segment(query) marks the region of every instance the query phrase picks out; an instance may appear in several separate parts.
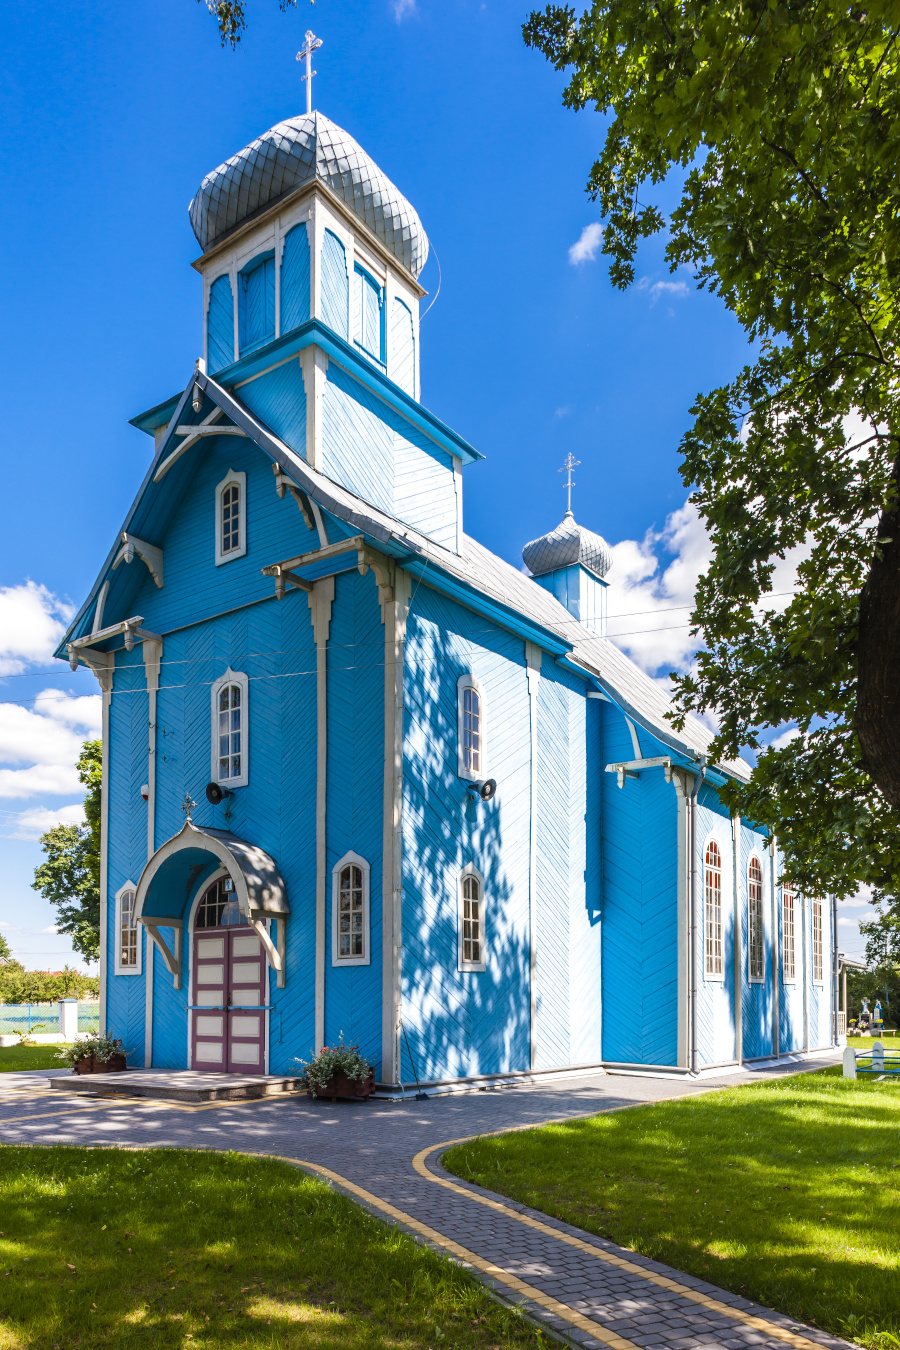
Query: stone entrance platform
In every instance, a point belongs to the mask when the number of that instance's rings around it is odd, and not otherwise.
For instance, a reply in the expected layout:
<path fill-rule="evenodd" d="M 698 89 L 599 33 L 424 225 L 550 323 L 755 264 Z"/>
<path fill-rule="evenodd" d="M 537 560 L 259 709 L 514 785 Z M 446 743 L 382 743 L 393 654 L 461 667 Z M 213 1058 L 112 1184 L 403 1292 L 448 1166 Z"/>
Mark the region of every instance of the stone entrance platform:
<path fill-rule="evenodd" d="M 165 1100 L 171 1099 L 187 1102 L 233 1101 L 298 1093 L 304 1091 L 297 1076 L 219 1074 L 193 1071 L 157 1071 L 140 1069 L 107 1074 L 76 1075 L 70 1074 L 50 1078 L 50 1088 L 94 1096 L 126 1096 Z"/>

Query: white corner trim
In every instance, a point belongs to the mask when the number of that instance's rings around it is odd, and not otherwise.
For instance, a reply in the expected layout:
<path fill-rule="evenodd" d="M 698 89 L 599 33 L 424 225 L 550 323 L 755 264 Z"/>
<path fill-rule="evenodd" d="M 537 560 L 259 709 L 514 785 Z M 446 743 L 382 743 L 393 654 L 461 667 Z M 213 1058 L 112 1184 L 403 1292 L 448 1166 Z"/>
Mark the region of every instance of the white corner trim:
<path fill-rule="evenodd" d="M 219 566 L 246 555 L 247 549 L 246 514 L 246 472 L 229 470 L 222 481 L 217 485 L 215 492 L 215 565 Z M 234 484 L 238 485 L 240 494 L 239 509 L 239 528 L 240 542 L 239 547 L 226 553 L 222 551 L 222 497 L 226 488 Z"/>
<path fill-rule="evenodd" d="M 133 923 L 137 926 L 137 920 L 135 914 L 135 909 L 137 894 L 137 885 L 128 879 L 119 889 L 114 896 L 115 901 L 114 920 L 115 928 L 114 937 L 115 943 L 114 970 L 115 976 L 139 976 L 142 972 L 142 936 L 139 926 L 137 930 L 137 962 L 135 966 L 121 966 L 121 902 L 124 895 L 130 891 L 134 897 L 132 912 Z"/>
<path fill-rule="evenodd" d="M 486 970 L 487 963 L 486 912 L 486 889 L 483 875 L 471 862 L 463 868 L 457 877 L 458 924 L 458 972 L 482 972 Z M 481 898 L 481 947 L 482 959 L 479 963 L 463 961 L 463 881 L 470 876 L 474 877 L 479 881 Z"/>
<path fill-rule="evenodd" d="M 336 863 L 332 870 L 332 925 L 331 942 L 333 967 L 358 966 L 367 966 L 371 964 L 370 927 L 370 864 L 354 851 L 349 851 Z M 340 872 L 348 865 L 356 865 L 361 868 L 363 877 L 363 955 L 355 957 L 341 957 L 338 953 Z"/>
<path fill-rule="evenodd" d="M 487 730 L 487 705 L 483 685 L 470 673 L 465 673 L 458 678 L 457 685 L 458 719 L 457 752 L 458 764 L 457 772 L 459 777 L 474 782 L 482 781 L 488 777 Z M 467 768 L 464 761 L 464 728 L 463 695 L 466 688 L 472 688 L 479 696 L 480 767 L 477 773 Z"/>
<path fill-rule="evenodd" d="M 211 782 L 220 783 L 228 789 L 245 786 L 248 782 L 249 760 L 249 678 L 245 673 L 232 671 L 230 666 L 223 675 L 211 685 Z M 232 778 L 220 778 L 218 759 L 218 698 L 220 690 L 226 685 L 235 684 L 241 689 L 241 760 L 242 772 L 240 776 Z"/>

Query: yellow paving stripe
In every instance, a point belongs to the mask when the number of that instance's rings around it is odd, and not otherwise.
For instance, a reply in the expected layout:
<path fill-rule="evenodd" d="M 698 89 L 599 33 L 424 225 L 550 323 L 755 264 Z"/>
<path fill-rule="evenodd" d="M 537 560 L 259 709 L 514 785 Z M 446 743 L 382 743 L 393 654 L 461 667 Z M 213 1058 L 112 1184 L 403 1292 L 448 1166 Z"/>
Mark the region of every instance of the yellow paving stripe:
<path fill-rule="evenodd" d="M 739 1309 L 663 1275 L 659 1274 L 534 1218 L 520 1213 L 503 1204 L 436 1175 L 427 1168 L 426 1161 L 432 1153 L 484 1136 L 471 1136 L 424 1148 L 413 1159 L 413 1167 L 419 1175 L 434 1183 L 479 1203 L 490 1209 L 557 1240 L 620 1270 L 640 1277 L 650 1283 L 695 1302 L 708 1309 L 725 1315 L 755 1330 L 763 1332 L 801 1350 L 822 1350 L 821 1345 L 773 1322 Z M 538 1126 L 528 1125 L 490 1132 L 492 1136 Z"/>
<path fill-rule="evenodd" d="M 127 1095 L 84 1098 L 82 1107 L 63 1107 L 63 1109 L 17 1117 L 0 1117 L 0 1130 L 7 1124 L 78 1113 L 88 1108 L 104 1108 L 111 1109 L 132 1106 L 150 1107 L 154 1109 L 170 1109 L 192 1112 L 231 1107 L 241 1107 L 264 1102 L 270 1103 L 290 1100 L 293 1094 L 256 1098 L 216 1101 L 205 1103 L 190 1103 L 173 1100 L 161 1100 Z"/>
<path fill-rule="evenodd" d="M 634 1343 L 604 1328 L 598 1323 L 523 1281 L 516 1276 L 446 1237 L 434 1229 L 335 1172 L 319 1164 L 282 1156 L 279 1160 L 322 1175 L 353 1195 L 426 1238 L 444 1250 L 578 1329 L 585 1332 L 614 1350 L 639 1350 Z M 253 1154 L 246 1156 L 279 1157 L 271 1154 Z"/>

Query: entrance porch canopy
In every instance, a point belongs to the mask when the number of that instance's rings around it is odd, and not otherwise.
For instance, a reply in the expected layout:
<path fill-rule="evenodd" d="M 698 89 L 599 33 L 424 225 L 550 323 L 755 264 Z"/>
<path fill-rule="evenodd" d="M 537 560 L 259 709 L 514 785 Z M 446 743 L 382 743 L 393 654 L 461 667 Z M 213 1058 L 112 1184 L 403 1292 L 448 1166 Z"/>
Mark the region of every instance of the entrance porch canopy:
<path fill-rule="evenodd" d="M 146 927 L 174 978 L 176 988 L 180 988 L 182 933 L 189 904 L 205 880 L 223 868 L 232 879 L 239 910 L 259 935 L 265 947 L 271 964 L 277 973 L 279 987 L 283 986 L 284 920 L 290 912 L 284 882 L 275 861 L 262 849 L 226 831 L 196 826 L 188 819 L 180 832 L 161 846 L 147 863 L 138 882 L 135 904 L 135 918 Z M 175 936 L 175 950 L 171 952 L 158 930 L 160 926 L 173 928 Z M 278 937 L 276 948 L 265 925 L 266 920 L 275 920 Z"/>

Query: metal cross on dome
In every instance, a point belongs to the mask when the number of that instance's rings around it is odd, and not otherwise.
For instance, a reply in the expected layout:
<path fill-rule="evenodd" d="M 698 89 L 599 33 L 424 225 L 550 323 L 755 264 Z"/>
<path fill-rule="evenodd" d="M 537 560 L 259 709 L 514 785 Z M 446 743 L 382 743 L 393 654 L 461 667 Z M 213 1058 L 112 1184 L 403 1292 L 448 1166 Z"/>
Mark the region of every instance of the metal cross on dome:
<path fill-rule="evenodd" d="M 187 822 L 191 822 L 193 809 L 196 807 L 197 803 L 193 800 L 187 791 L 181 807 L 182 811 L 185 813 Z"/>
<path fill-rule="evenodd" d="M 575 459 L 573 455 L 569 453 L 563 465 L 558 471 L 561 472 L 567 472 L 568 476 L 567 481 L 568 504 L 567 511 L 571 515 L 571 491 L 574 484 L 572 478 L 572 470 L 582 463 Z"/>
<path fill-rule="evenodd" d="M 306 65 L 306 72 L 301 78 L 306 84 L 306 112 L 310 113 L 312 109 L 312 80 L 316 72 L 311 69 L 312 53 L 323 45 L 323 40 L 316 37 L 310 29 L 305 32 L 305 45 L 297 54 L 296 59 L 300 61 L 305 59 Z"/>

